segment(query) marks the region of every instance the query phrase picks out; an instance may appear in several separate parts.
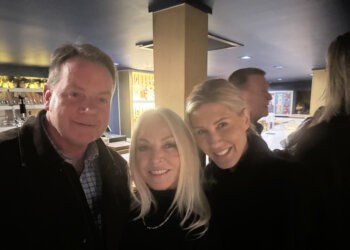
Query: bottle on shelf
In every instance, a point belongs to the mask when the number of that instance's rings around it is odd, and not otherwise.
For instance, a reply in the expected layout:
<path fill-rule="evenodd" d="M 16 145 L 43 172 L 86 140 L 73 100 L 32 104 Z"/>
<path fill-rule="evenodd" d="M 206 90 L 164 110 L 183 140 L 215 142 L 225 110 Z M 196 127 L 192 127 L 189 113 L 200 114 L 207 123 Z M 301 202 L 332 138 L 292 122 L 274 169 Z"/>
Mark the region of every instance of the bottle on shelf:
<path fill-rule="evenodd" d="M 26 121 L 25 120 L 27 116 L 26 105 L 24 99 L 26 98 L 23 96 L 19 95 L 20 103 L 19 105 L 20 109 L 20 118 L 22 121 Z"/>

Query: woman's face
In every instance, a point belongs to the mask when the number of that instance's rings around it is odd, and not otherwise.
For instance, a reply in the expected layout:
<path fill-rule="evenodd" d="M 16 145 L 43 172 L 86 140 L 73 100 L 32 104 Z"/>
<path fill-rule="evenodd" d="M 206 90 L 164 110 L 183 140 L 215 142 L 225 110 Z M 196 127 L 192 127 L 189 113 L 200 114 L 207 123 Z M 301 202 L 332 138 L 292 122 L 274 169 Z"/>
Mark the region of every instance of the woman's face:
<path fill-rule="evenodd" d="M 216 163 L 219 168 L 226 169 L 235 166 L 246 149 L 247 141 L 247 137 L 246 132 L 249 127 L 250 121 L 248 112 L 244 109 L 241 114 L 237 114 L 224 104 L 216 103 L 212 102 L 203 104 L 190 115 L 190 123 L 199 147 L 210 157 L 210 159 Z"/>
<path fill-rule="evenodd" d="M 145 120 L 142 124 L 136 139 L 136 161 L 137 169 L 143 179 L 150 188 L 154 190 L 176 189 L 179 176 L 180 166 L 180 159 L 179 154 L 175 140 L 169 128 L 163 119 L 159 117 L 156 117 L 152 119 Z"/>

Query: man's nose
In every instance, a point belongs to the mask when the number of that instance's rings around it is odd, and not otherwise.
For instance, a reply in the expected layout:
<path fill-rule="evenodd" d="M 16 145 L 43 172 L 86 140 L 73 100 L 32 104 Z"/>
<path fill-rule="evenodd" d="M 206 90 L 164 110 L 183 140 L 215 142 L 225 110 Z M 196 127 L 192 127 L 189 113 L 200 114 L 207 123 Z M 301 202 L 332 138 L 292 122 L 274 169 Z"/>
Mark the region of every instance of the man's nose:
<path fill-rule="evenodd" d="M 80 104 L 81 106 L 81 111 L 86 112 L 96 112 L 97 110 L 97 104 L 94 98 L 89 98 L 87 97 L 83 99 Z"/>

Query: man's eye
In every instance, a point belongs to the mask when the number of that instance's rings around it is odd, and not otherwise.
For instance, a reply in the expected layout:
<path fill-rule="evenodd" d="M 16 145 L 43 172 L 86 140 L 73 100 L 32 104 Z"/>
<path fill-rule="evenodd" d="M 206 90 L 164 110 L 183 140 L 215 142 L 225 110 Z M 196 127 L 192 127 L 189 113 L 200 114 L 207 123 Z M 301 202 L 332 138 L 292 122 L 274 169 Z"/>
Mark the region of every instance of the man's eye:
<path fill-rule="evenodd" d="M 99 99 L 98 97 L 98 101 L 101 103 L 108 103 L 108 99 L 104 97 L 100 97 Z"/>
<path fill-rule="evenodd" d="M 81 96 L 81 94 L 77 92 L 71 92 L 70 94 L 69 92 L 69 97 L 74 98 L 76 98 Z"/>

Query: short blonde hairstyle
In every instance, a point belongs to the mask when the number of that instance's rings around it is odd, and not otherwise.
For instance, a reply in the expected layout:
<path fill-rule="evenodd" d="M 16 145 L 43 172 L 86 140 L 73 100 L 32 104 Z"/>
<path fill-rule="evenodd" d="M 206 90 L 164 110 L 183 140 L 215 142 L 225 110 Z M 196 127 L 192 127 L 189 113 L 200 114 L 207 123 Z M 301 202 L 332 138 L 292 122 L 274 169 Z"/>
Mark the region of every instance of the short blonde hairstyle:
<path fill-rule="evenodd" d="M 164 108 L 157 108 L 145 111 L 139 118 L 136 126 L 133 132 L 130 148 L 129 163 L 132 178 L 137 192 L 132 192 L 137 203 L 140 209 L 140 213 L 136 219 L 142 218 L 149 213 L 152 204 L 157 206 L 156 202 L 148 186 L 142 178 L 138 170 L 136 160 L 136 142 L 141 128 L 145 120 L 155 117 L 159 117 L 163 119 L 171 131 L 176 143 L 180 159 L 180 171 L 175 196 L 169 211 L 176 207 L 182 219 L 181 224 L 183 228 L 190 231 L 199 229 L 198 235 L 201 236 L 207 231 L 210 217 L 210 207 L 203 189 L 203 174 L 198 151 L 195 140 L 190 130 L 180 116 L 170 109 Z"/>
<path fill-rule="evenodd" d="M 240 95 L 238 88 L 233 85 L 225 79 L 211 79 L 196 85 L 190 94 L 187 98 L 186 102 L 185 119 L 188 124 L 191 124 L 190 119 L 190 115 L 202 105 L 206 103 L 219 103 L 225 105 L 237 114 L 241 114 L 246 107 L 245 102 Z"/>

